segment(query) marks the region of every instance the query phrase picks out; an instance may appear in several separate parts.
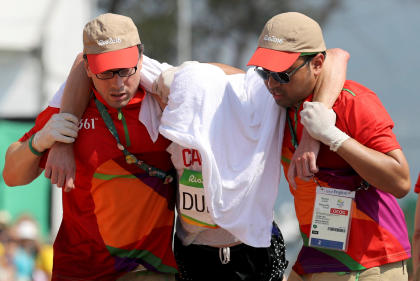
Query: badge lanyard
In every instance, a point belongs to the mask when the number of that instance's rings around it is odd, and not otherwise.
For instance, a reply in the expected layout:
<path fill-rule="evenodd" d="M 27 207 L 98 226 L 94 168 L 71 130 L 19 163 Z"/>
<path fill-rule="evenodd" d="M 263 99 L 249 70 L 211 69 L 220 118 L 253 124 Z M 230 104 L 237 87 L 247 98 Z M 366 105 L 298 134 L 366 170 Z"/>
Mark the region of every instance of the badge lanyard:
<path fill-rule="evenodd" d="M 296 108 L 294 115 L 294 122 L 295 126 L 293 127 L 292 123 L 289 116 L 289 112 L 287 110 L 286 114 L 286 118 L 291 136 L 292 144 L 296 150 L 298 146 L 297 129 L 298 118 L 297 117 L 298 111 L 300 107 L 301 103 L 301 101 Z"/>
<path fill-rule="evenodd" d="M 313 211 L 310 234 L 308 243 L 310 247 L 317 247 L 341 251 L 347 251 L 349 234 L 351 225 L 351 217 L 353 202 L 355 198 L 356 191 L 323 187 L 318 184 L 316 188 L 316 196 Z"/>
<path fill-rule="evenodd" d="M 155 167 L 149 165 L 143 161 L 138 159 L 123 146 L 120 141 L 118 133 L 111 117 L 108 112 L 106 108 L 99 100 L 95 98 L 95 102 L 99 112 L 107 127 L 110 132 L 116 140 L 117 144 L 117 148 L 122 151 L 125 156 L 126 164 L 134 164 L 138 167 L 145 171 L 150 176 L 157 177 L 164 180 L 164 184 L 167 184 L 173 181 L 173 176 L 166 172 Z"/>
<path fill-rule="evenodd" d="M 317 185 L 316 190 L 316 196 L 314 204 L 313 213 L 309 238 L 308 246 L 341 251 L 346 251 L 348 247 L 348 241 L 351 223 L 351 215 L 353 202 L 355 197 L 356 191 L 352 191 L 332 188 L 328 187 L 322 187 L 318 182 L 315 177 L 312 178 Z M 294 127 L 293 125 L 288 112 L 287 111 L 286 118 L 291 136 L 292 144 L 296 150 L 298 145 L 297 130 L 298 116 L 297 116 L 301 103 L 299 103 L 294 113 Z"/>
<path fill-rule="evenodd" d="M 317 185 L 316 190 L 316 196 L 314 204 L 312 219 L 308 245 L 312 247 L 326 248 L 326 249 L 342 251 L 347 251 L 348 247 L 352 216 L 352 210 L 354 203 L 356 192 L 366 191 L 371 186 L 363 179 L 358 187 L 352 190 L 342 189 L 337 189 L 330 187 L 322 187 L 315 177 L 312 178 Z"/>

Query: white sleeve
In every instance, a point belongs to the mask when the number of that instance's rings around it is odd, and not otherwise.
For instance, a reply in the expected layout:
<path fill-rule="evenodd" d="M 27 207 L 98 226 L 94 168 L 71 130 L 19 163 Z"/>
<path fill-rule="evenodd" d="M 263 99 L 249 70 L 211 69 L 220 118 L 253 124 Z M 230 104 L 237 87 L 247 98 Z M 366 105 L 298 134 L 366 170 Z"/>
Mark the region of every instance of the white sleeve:
<path fill-rule="evenodd" d="M 140 84 L 144 87 L 147 92 L 152 92 L 152 86 L 155 79 L 159 76 L 161 72 L 171 67 L 172 67 L 172 65 L 165 63 L 161 63 L 158 61 L 150 58 L 143 54 L 143 60 L 140 78 Z"/>
<path fill-rule="evenodd" d="M 66 83 L 65 81 L 60 87 L 56 93 L 55 93 L 53 97 L 49 102 L 49 106 L 51 107 L 60 108 L 61 104 L 61 101 L 64 90 Z"/>

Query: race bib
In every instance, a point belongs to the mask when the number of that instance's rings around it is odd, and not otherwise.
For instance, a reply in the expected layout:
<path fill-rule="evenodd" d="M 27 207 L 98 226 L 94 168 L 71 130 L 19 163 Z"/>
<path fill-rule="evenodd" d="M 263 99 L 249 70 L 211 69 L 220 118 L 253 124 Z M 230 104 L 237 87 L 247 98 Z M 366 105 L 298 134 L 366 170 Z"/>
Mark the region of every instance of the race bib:
<path fill-rule="evenodd" d="M 213 228 L 219 228 L 214 222 L 208 209 L 206 205 L 202 176 L 201 172 L 184 169 L 183 173 L 180 179 L 178 192 L 179 191 L 180 204 L 179 207 L 181 216 L 184 221 L 190 224 L 202 227 Z"/>
<path fill-rule="evenodd" d="M 352 204 L 353 200 L 355 197 L 355 191 L 351 191 L 317 186 L 315 203 L 309 240 L 309 246 L 325 248 L 333 250 L 346 251 L 348 244 L 348 239 L 350 228 Z"/>

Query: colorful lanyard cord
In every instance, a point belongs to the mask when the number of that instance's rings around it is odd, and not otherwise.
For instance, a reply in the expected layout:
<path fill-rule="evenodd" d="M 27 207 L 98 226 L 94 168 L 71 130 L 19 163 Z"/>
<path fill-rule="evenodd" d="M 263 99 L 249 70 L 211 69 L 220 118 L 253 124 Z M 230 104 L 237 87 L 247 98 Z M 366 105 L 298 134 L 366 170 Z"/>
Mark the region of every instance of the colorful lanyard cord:
<path fill-rule="evenodd" d="M 299 102 L 299 103 L 295 109 L 294 117 L 294 121 L 295 129 L 293 126 L 291 120 L 289 116 L 289 108 L 287 108 L 286 114 L 286 118 L 290 132 L 292 144 L 296 150 L 298 146 L 297 131 L 297 126 L 298 120 L 297 115 L 302 102 Z"/>
<path fill-rule="evenodd" d="M 174 178 L 173 175 L 157 168 L 149 165 L 143 161 L 138 159 L 123 146 L 119 140 L 119 136 L 116 129 L 111 117 L 108 112 L 106 108 L 99 100 L 95 98 L 95 102 L 99 112 L 107 127 L 110 132 L 116 140 L 118 149 L 122 151 L 125 156 L 126 163 L 130 164 L 134 164 L 146 172 L 151 176 L 157 177 L 164 180 L 164 185 L 172 182 Z"/>

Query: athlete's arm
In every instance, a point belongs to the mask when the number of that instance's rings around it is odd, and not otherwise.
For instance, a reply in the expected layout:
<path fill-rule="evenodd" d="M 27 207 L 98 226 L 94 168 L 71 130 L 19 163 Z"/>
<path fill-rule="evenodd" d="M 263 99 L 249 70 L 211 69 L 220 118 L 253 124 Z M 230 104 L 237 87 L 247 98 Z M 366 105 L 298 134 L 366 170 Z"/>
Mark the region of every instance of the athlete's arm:
<path fill-rule="evenodd" d="M 329 108 L 332 108 L 343 87 L 344 83 L 346 79 L 346 74 L 347 64 L 350 57 L 349 53 L 344 50 L 337 48 L 332 49 L 328 49 L 326 52 L 327 54 L 323 64 L 322 72 L 315 86 L 314 95 L 313 101 L 321 102 Z"/>
<path fill-rule="evenodd" d="M 159 104 L 162 111 L 166 106 L 168 101 L 168 97 L 170 93 L 170 87 L 174 78 L 176 72 L 189 65 L 194 64 L 199 62 L 196 61 L 187 61 L 176 67 L 172 67 L 162 72 L 156 79 L 153 84 L 152 88 L 152 92 L 155 94 L 154 97 Z M 228 65 L 220 63 L 211 62 L 211 64 L 220 68 L 224 71 L 226 75 L 238 74 L 245 73 L 244 71 L 238 68 Z"/>
<path fill-rule="evenodd" d="M 346 78 L 346 73 L 347 63 L 350 56 L 349 53 L 341 49 L 335 48 L 333 49 L 328 49 L 326 58 L 324 62 L 321 74 L 316 84 L 314 94 L 314 101 L 321 102 L 331 109 L 341 91 Z M 301 140 L 291 160 L 287 176 L 292 187 L 296 188 L 295 177 L 298 177 L 304 180 L 309 180 L 318 170 L 316 163 L 317 156 L 320 148 L 320 143 L 311 137 L 304 128 Z"/>
<path fill-rule="evenodd" d="M 69 74 L 61 101 L 60 113 L 64 112 L 73 114 L 80 120 L 81 117 L 86 109 L 90 97 L 91 81 L 85 73 L 83 54 L 79 54 L 76 58 Z M 45 176 L 51 179 L 51 184 L 57 184 L 58 187 L 64 187 L 66 192 L 74 188 L 75 166 L 73 148 L 73 144 L 56 143 L 51 147 L 45 167 Z"/>
<path fill-rule="evenodd" d="M 87 75 L 85 69 L 83 56 L 80 52 L 76 58 L 69 74 L 63 94 L 61 102 L 60 112 L 70 113 L 74 115 L 80 119 L 87 107 L 90 97 L 90 92 L 92 84 L 91 79 Z"/>
<path fill-rule="evenodd" d="M 245 73 L 244 71 L 238 68 L 228 65 L 220 63 L 210 62 L 208 63 L 216 66 L 222 69 L 227 75 L 238 74 Z"/>

